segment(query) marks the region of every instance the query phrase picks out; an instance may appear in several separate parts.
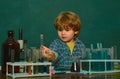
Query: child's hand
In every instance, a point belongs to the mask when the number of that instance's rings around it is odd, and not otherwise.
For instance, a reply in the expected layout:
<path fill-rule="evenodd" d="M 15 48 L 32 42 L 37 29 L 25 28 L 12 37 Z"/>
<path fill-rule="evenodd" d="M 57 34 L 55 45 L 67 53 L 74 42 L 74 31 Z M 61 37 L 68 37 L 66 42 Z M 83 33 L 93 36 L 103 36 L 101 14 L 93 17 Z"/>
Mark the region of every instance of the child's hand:
<path fill-rule="evenodd" d="M 50 49 L 42 45 L 41 47 L 42 53 L 42 54 L 44 57 L 48 57 L 48 50 Z"/>
<path fill-rule="evenodd" d="M 46 47 L 42 45 L 41 47 L 42 51 L 42 53 L 43 57 L 48 58 L 50 60 L 55 60 L 55 53 L 54 55 L 53 51 Z"/>

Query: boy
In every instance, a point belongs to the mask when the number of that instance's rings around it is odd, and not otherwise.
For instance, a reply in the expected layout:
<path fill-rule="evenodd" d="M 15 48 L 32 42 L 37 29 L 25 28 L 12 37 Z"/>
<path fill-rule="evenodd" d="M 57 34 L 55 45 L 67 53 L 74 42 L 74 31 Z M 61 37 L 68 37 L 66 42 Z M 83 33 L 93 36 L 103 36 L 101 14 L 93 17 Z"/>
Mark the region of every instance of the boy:
<path fill-rule="evenodd" d="M 54 25 L 57 31 L 58 35 L 59 38 L 54 40 L 50 45 L 50 47 L 48 48 L 44 46 L 41 46 L 42 50 L 42 55 L 46 58 L 47 58 L 52 61 L 53 61 L 53 63 L 55 70 L 58 70 L 63 68 L 64 69 L 70 69 L 73 62 L 81 59 L 83 56 L 85 52 L 84 53 L 85 47 L 85 46 L 78 38 L 78 37 L 80 30 L 81 26 L 81 22 L 77 14 L 73 13 L 75 12 L 65 11 L 67 12 L 61 12 L 56 19 Z"/>

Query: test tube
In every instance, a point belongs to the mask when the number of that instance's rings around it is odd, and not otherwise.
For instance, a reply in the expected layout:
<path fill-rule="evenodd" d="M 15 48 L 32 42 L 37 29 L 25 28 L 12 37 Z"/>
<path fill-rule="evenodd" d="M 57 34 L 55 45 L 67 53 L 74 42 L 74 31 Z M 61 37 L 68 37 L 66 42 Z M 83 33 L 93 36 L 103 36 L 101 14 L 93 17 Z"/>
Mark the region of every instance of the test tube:
<path fill-rule="evenodd" d="M 44 35 L 42 34 L 40 34 L 40 45 L 44 45 Z M 47 71 L 47 70 L 46 66 L 41 66 L 40 69 L 41 73 L 43 73 Z M 41 57 L 41 60 L 39 61 L 44 62 L 45 60 L 45 58 Z M 42 57 L 42 49 L 40 49 L 40 53 Z"/>
<path fill-rule="evenodd" d="M 44 41 L 43 34 L 40 34 L 40 45 L 43 45 L 44 43 Z"/>
<path fill-rule="evenodd" d="M 44 40 L 43 35 L 44 34 L 40 34 L 40 46 L 43 45 Z M 43 62 L 42 52 L 42 48 L 40 48 L 40 61 Z"/>
<path fill-rule="evenodd" d="M 97 45 L 98 50 L 100 47 L 98 42 Z"/>
<path fill-rule="evenodd" d="M 93 44 L 90 44 L 90 47 L 92 51 L 93 49 Z"/>

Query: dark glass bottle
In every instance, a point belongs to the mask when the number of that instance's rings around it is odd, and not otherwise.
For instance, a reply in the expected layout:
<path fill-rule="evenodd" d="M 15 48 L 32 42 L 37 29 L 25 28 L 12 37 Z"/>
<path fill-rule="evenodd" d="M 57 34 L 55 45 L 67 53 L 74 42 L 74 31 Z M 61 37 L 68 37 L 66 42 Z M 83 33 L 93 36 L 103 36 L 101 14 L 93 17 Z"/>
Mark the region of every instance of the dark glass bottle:
<path fill-rule="evenodd" d="M 19 56 L 20 48 L 19 44 L 14 38 L 14 31 L 13 30 L 9 30 L 8 32 L 8 36 L 7 40 L 3 43 L 2 47 L 2 51 L 3 55 L 2 53 L 3 57 L 3 58 L 2 62 L 3 60 L 2 67 L 2 72 L 5 73 L 6 73 L 6 62 L 14 62 L 19 61 Z M 14 72 L 19 72 L 19 67 L 15 67 Z M 8 70 L 9 73 L 10 71 L 11 73 L 12 69 L 9 65 Z"/>

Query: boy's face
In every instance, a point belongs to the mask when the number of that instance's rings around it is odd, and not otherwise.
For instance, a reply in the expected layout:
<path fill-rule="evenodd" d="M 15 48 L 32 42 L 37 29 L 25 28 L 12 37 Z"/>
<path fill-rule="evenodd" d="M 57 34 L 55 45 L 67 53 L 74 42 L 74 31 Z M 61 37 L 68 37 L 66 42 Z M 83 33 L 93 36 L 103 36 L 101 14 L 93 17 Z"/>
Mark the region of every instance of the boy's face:
<path fill-rule="evenodd" d="M 74 40 L 74 38 L 75 34 L 79 33 L 77 31 L 73 31 L 72 29 L 67 30 L 63 29 L 64 30 L 58 30 L 58 35 L 61 40 L 65 42 L 73 42 Z"/>

